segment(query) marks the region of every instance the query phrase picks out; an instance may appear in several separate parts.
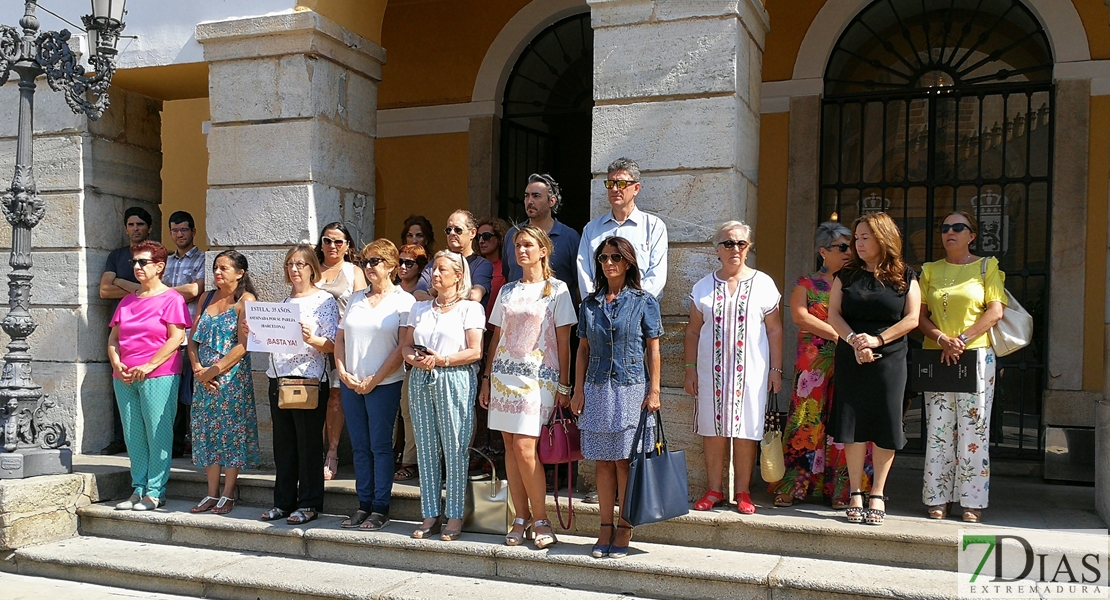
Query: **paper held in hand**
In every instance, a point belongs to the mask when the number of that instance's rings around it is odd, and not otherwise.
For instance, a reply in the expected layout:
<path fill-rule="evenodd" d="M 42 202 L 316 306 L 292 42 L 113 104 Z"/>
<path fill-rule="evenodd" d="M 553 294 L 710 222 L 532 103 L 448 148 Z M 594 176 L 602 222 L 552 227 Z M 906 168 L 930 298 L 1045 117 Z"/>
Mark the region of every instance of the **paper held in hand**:
<path fill-rule="evenodd" d="M 247 351 L 287 354 L 298 354 L 305 351 L 300 322 L 299 305 L 291 303 L 245 302 L 245 316 L 250 332 L 247 342 Z"/>

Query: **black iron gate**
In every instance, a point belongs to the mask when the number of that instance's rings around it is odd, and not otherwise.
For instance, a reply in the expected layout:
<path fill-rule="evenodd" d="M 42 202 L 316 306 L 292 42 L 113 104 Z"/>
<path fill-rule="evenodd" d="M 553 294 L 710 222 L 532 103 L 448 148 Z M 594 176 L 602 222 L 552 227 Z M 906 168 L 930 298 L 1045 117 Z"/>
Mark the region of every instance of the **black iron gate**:
<path fill-rule="evenodd" d="M 1016 0 L 990 2 L 954 0 L 930 3 L 880 0 L 862 11 L 840 40 L 827 69 L 822 129 L 820 220 L 836 215 L 846 225 L 863 213 L 885 210 L 902 227 L 905 260 L 914 267 L 945 257 L 937 227 L 948 211 L 963 210 L 977 216 L 981 230 L 972 252 L 998 258 L 1009 289 L 1032 314 L 1035 321 L 1034 343 L 1019 353 L 1000 359 L 992 419 L 992 453 L 1040 457 L 1041 406 L 1047 359 L 1045 311 L 1049 292 L 1049 253 L 1054 95 L 1047 41 L 1037 20 Z M 923 414 L 920 397 L 907 410 L 906 426 L 910 449 L 922 450 Z"/>

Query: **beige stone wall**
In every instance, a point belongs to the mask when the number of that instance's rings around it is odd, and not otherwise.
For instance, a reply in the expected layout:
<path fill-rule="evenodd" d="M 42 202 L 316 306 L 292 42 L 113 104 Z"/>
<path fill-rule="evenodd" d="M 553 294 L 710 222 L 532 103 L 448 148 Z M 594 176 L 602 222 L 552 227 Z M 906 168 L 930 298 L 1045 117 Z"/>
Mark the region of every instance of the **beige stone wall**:
<path fill-rule="evenodd" d="M 35 100 L 34 173 L 40 194 L 47 204 L 46 216 L 32 232 L 33 260 L 32 313 L 39 324 L 31 339 L 34 379 L 60 406 L 75 452 L 96 452 L 111 440 L 113 391 L 106 351 L 108 323 L 116 302 L 99 299 L 98 286 L 108 252 L 125 244 L 122 212 L 133 205 L 145 207 L 155 218 L 154 239 L 160 239 L 161 164 L 160 101 L 117 88 L 111 90 L 111 106 L 98 122 L 72 112 L 61 94 L 54 92 L 40 79 Z M 6 186 L 14 168 L 18 104 L 16 83 L 0 86 L 0 174 Z M 0 229 L 0 251 L 9 252 L 11 231 L 6 223 Z M 8 343 L 7 336 L 0 331 L 0 346 Z M 0 313 L 6 313 L 6 302 Z"/>
<path fill-rule="evenodd" d="M 262 301 L 279 301 L 288 294 L 282 266 L 287 247 L 300 242 L 316 244 L 322 225 L 342 220 L 352 232 L 356 246 L 373 239 L 375 198 L 374 142 L 377 124 L 377 89 L 386 52 L 379 46 L 348 31 L 316 13 L 309 11 L 197 25 L 197 39 L 203 44 L 210 71 L 211 126 L 208 138 L 209 159 L 207 206 L 209 257 L 230 246 L 246 254 Z M 254 355 L 252 359 L 264 462 L 272 464 L 272 444 L 265 375 L 267 355 Z"/>

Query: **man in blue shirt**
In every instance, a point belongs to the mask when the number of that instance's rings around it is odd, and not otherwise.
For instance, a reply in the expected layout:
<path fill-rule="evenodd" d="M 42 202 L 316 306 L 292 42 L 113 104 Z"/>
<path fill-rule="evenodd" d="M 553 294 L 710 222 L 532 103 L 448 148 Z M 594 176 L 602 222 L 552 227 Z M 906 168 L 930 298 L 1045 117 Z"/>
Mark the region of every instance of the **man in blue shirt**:
<path fill-rule="evenodd" d="M 554 246 L 554 250 L 550 258 L 550 263 L 556 278 L 567 284 L 574 298 L 577 298 L 577 282 L 576 259 L 581 236 L 575 231 L 554 218 L 561 207 L 563 201 L 559 184 L 548 174 L 531 174 L 528 179 L 528 184 L 525 191 L 524 206 L 530 224 L 544 230 L 550 237 Z M 508 231 L 502 246 L 502 270 L 507 282 L 518 280 L 523 276 L 522 268 L 518 265 L 513 240 L 519 227 L 515 226 Z"/>
<path fill-rule="evenodd" d="M 583 298 L 592 292 L 595 272 L 594 253 L 598 245 L 609 237 L 615 236 L 627 239 L 634 247 L 641 274 L 642 289 L 660 299 L 666 284 L 668 239 L 666 226 L 660 218 L 637 209 L 635 200 L 641 190 L 640 171 L 636 162 L 627 158 L 619 158 L 608 166 L 605 186 L 612 211 L 589 222 L 584 229 L 578 251 L 577 264 L 580 292 Z"/>
<path fill-rule="evenodd" d="M 483 308 L 494 299 L 489 298 L 493 273 L 493 264 L 475 252 L 472 242 L 477 233 L 477 223 L 471 212 L 464 210 L 457 210 L 449 216 L 445 232 L 447 239 L 447 249 L 460 254 L 467 260 L 471 273 L 472 288 L 468 299 L 482 303 Z M 423 271 L 414 296 L 419 301 L 430 300 L 431 278 L 434 263 L 434 256 L 429 256 L 429 263 Z"/>

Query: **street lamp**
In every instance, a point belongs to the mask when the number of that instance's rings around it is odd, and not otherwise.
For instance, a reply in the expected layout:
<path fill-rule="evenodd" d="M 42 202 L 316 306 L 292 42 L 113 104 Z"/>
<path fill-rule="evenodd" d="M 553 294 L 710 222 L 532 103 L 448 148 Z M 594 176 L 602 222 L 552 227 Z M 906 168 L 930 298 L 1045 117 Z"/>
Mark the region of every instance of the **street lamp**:
<path fill-rule="evenodd" d="M 25 0 L 25 15 L 19 22 L 22 35 L 13 27 L 0 25 L 0 86 L 5 83 L 13 71 L 19 75 L 20 102 L 15 170 L 10 190 L 0 198 L 0 210 L 12 227 L 9 282 L 9 311 L 0 326 L 10 339 L 0 379 L 0 479 L 72 472 L 72 460 L 65 426 L 51 417 L 52 402 L 33 381 L 28 338 L 37 326 L 29 310 L 32 278 L 31 231 L 46 213 L 45 202 L 39 197 L 33 174 L 33 149 L 32 144 L 35 79 L 44 74 L 51 89 L 63 93 L 71 110 L 97 120 L 109 106 L 108 89 L 115 70 L 116 44 L 123 29 L 126 0 L 92 0 L 92 14 L 82 18 L 90 37 L 89 64 L 94 71 L 87 73 L 70 47 L 71 34 L 68 30 L 39 32 L 39 22 L 36 16 L 37 0 Z"/>

